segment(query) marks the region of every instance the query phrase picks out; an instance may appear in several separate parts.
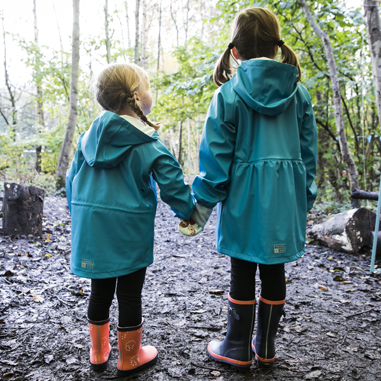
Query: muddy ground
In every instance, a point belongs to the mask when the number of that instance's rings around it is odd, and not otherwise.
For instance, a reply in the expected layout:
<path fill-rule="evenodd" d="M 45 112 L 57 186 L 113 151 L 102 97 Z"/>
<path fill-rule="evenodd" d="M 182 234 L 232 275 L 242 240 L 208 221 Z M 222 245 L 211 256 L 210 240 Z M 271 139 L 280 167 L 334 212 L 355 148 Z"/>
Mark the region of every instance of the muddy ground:
<path fill-rule="evenodd" d="M 227 295 L 229 288 L 229 258 L 216 252 L 214 245 L 215 214 L 203 233 L 193 239 L 181 237 L 176 231 L 177 222 L 166 205 L 159 202 L 156 223 L 155 262 L 148 270 L 143 295 L 143 311 L 145 320 L 143 341 L 157 347 L 160 356 L 157 365 L 127 379 L 138 380 L 303 380 L 307 379 L 330 380 L 381 380 L 381 275 L 369 275 L 370 253 L 352 256 L 310 244 L 306 245 L 306 254 L 298 261 L 287 265 L 287 293 L 286 316 L 281 322 L 277 337 L 277 358 L 272 367 L 260 368 L 253 364 L 248 374 L 239 374 L 226 365 L 211 361 L 206 354 L 207 342 L 215 338 L 223 338 L 226 331 Z M 86 318 L 87 301 L 90 290 L 89 280 L 76 277 L 69 271 L 70 243 L 70 220 L 65 199 L 50 197 L 45 200 L 44 236 L 40 238 L 28 237 L 8 237 L 0 234 L 0 378 L 8 380 L 105 380 L 116 379 L 117 347 L 116 329 L 117 304 L 112 303 L 110 343 L 114 349 L 108 370 L 100 374 L 89 370 L 89 342 Z"/>

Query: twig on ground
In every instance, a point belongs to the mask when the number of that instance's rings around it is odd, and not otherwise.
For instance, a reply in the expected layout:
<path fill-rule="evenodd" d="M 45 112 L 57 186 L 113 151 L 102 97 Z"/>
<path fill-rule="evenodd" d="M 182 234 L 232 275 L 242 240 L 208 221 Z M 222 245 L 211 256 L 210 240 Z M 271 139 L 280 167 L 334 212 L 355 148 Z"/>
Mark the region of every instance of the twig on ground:
<path fill-rule="evenodd" d="M 372 311 L 375 308 L 373 307 L 369 309 L 364 311 L 360 312 L 350 315 L 345 316 L 346 318 L 350 318 L 356 316 Z"/>

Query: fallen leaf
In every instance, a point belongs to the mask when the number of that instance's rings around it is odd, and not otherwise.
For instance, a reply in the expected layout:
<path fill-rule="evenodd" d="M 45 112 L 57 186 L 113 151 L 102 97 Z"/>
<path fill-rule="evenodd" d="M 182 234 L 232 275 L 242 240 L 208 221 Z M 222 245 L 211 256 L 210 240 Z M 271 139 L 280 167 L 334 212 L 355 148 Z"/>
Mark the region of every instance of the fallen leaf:
<path fill-rule="evenodd" d="M 327 332 L 327 336 L 331 337 L 332 338 L 336 338 L 336 335 L 330 332 Z"/>
<path fill-rule="evenodd" d="M 211 375 L 217 377 L 221 375 L 222 374 L 218 371 L 213 371 L 212 370 Z"/>
<path fill-rule="evenodd" d="M 33 296 L 33 300 L 36 302 L 41 303 L 44 301 L 44 298 L 38 295 L 37 296 Z"/>
<path fill-rule="evenodd" d="M 212 294 L 216 295 L 220 295 L 224 294 L 224 290 L 209 290 L 209 293 Z M 287 280 L 286 281 L 287 283 Z"/>
<path fill-rule="evenodd" d="M 196 314 L 201 314 L 206 312 L 206 310 L 203 310 L 202 309 L 198 310 L 190 311 L 191 313 Z"/>
<path fill-rule="evenodd" d="M 336 281 L 343 281 L 343 278 L 340 276 L 338 275 L 334 277 L 333 280 Z"/>
<path fill-rule="evenodd" d="M 49 254 L 45 254 L 45 257 L 51 257 L 53 255 Z"/>
<path fill-rule="evenodd" d="M 315 370 L 315 371 L 309 373 L 305 375 L 305 379 L 310 380 L 320 377 L 320 375 L 323 373 L 319 370 Z"/>
<path fill-rule="evenodd" d="M 66 359 L 66 363 L 69 365 L 73 364 L 78 362 L 78 361 L 77 359 L 73 357 L 70 357 Z"/>
<path fill-rule="evenodd" d="M 327 290 L 327 287 L 322 286 L 318 287 L 322 290 Z"/>
<path fill-rule="evenodd" d="M 332 255 L 331 257 L 327 258 L 329 261 L 333 259 Z"/>

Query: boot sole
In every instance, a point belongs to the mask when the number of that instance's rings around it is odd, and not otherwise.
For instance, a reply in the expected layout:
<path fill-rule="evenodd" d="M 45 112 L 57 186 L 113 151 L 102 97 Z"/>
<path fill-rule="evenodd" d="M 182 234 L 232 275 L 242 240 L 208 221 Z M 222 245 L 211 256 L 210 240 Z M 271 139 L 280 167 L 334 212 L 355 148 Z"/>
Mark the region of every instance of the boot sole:
<path fill-rule="evenodd" d="M 228 360 L 230 359 L 226 358 L 220 358 L 214 357 L 214 354 L 209 351 L 209 347 L 207 351 L 209 357 L 213 360 L 217 362 L 225 363 L 231 365 L 231 367 L 237 370 L 241 373 L 245 373 L 250 369 L 251 365 L 251 360 L 249 365 L 238 365 Z M 232 361 L 237 361 L 233 359 L 232 359 Z"/>
<path fill-rule="evenodd" d="M 144 364 L 136 368 L 129 370 L 121 370 L 117 369 L 117 372 L 118 376 L 128 376 L 140 371 L 153 365 L 157 362 L 158 357 L 158 353 L 155 358 Z"/>
<path fill-rule="evenodd" d="M 108 364 L 110 357 L 112 349 L 111 349 L 109 353 L 108 359 L 104 363 L 100 364 L 93 364 L 90 360 L 90 365 L 91 369 L 97 372 L 101 372 L 105 370 L 108 366 Z"/>

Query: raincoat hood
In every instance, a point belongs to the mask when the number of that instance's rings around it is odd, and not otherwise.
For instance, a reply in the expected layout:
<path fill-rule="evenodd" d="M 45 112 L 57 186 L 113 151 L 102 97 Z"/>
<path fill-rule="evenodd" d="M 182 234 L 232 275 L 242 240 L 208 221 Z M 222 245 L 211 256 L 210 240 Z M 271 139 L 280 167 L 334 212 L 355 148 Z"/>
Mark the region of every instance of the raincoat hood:
<path fill-rule="evenodd" d="M 299 74 L 298 69 L 294 66 L 267 59 L 244 60 L 237 70 L 236 74 L 230 81 L 233 89 L 246 104 L 250 108 L 261 114 L 272 116 L 280 115 L 285 111 L 297 92 L 298 85 L 296 84 Z"/>
<path fill-rule="evenodd" d="M 114 168 L 122 161 L 131 147 L 158 139 L 159 135 L 153 128 L 146 126 L 138 120 L 127 116 L 121 116 L 109 111 L 105 111 L 95 120 L 87 131 L 80 138 L 81 147 L 83 155 L 88 165 L 99 169 Z"/>

